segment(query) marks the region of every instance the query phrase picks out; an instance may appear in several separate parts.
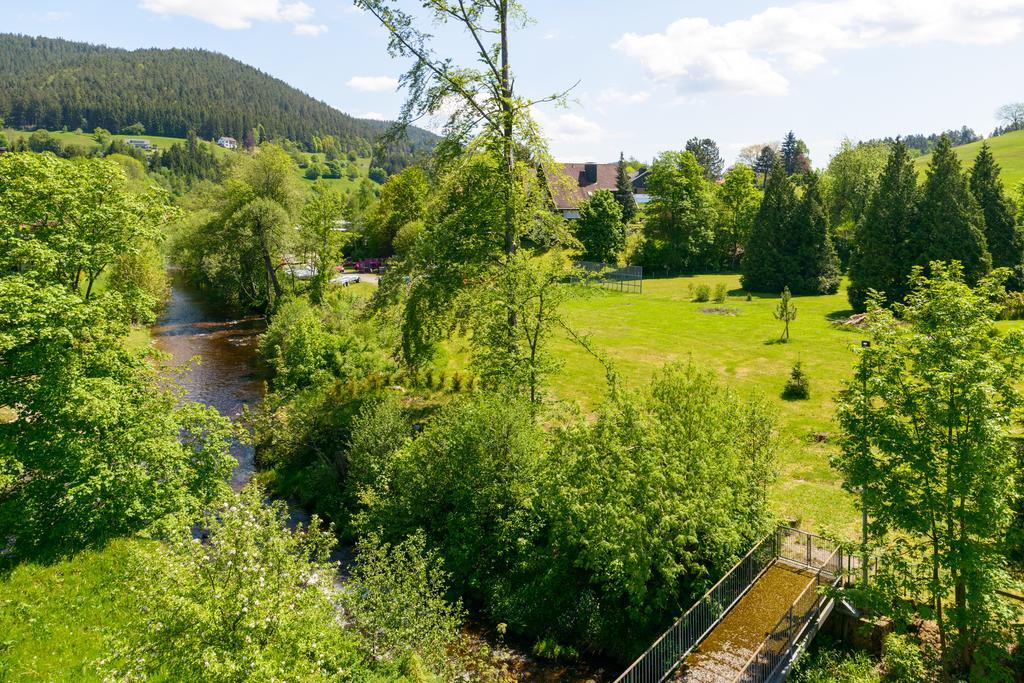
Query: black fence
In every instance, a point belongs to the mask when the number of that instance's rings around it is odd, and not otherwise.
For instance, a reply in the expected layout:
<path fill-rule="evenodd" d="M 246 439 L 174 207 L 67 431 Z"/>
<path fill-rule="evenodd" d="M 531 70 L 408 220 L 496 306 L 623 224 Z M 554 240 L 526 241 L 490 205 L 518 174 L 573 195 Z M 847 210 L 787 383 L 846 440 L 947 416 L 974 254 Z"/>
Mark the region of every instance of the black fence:
<path fill-rule="evenodd" d="M 719 581 L 622 674 L 617 678 L 615 683 L 661 683 L 674 671 L 681 661 L 695 649 L 728 611 L 746 593 L 756 580 L 776 558 L 776 534 L 770 534 L 753 548 Z"/>
<path fill-rule="evenodd" d="M 807 564 L 818 567 L 813 579 L 789 608 L 748 661 L 741 673 L 734 679 L 734 683 L 765 683 L 773 679 L 793 655 L 795 649 L 805 637 L 809 626 L 833 598 L 822 591 L 826 587 L 839 585 L 844 568 L 844 560 L 841 548 L 835 548 L 823 561 L 815 557 L 812 539 L 807 537 L 806 556 L 787 558 L 783 552 L 779 559 L 795 561 L 801 564 Z"/>
<path fill-rule="evenodd" d="M 620 267 L 598 262 L 581 261 L 574 264 L 575 268 L 580 271 L 575 280 L 581 282 L 596 283 L 607 288 L 630 293 L 643 293 L 643 266 L 628 266 Z"/>

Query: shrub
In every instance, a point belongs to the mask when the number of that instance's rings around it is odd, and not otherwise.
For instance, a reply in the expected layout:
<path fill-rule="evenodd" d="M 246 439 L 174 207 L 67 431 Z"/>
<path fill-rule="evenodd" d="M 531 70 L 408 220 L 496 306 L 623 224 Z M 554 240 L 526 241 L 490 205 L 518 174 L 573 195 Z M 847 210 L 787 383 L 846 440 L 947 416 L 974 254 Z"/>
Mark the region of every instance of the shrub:
<path fill-rule="evenodd" d="M 802 361 L 798 360 L 793 367 L 789 378 L 782 393 L 782 397 L 788 400 L 806 400 L 810 398 L 810 389 L 809 380 L 802 367 Z"/>
<path fill-rule="evenodd" d="M 461 374 L 457 373 L 452 375 L 451 382 L 451 392 L 458 393 L 462 391 L 463 382 Z"/>
<path fill-rule="evenodd" d="M 801 657 L 794 668 L 792 679 L 795 683 L 876 683 L 881 680 L 875 662 L 865 652 L 856 652 L 850 653 L 822 646 L 814 652 Z"/>
<path fill-rule="evenodd" d="M 711 295 L 711 289 L 709 285 L 701 283 L 695 287 L 694 300 L 697 302 L 709 302 Z"/>
<path fill-rule="evenodd" d="M 724 283 L 720 283 L 715 286 L 714 292 L 714 301 L 720 303 L 726 301 L 728 291 L 727 287 Z"/>
<path fill-rule="evenodd" d="M 908 635 L 893 633 L 886 637 L 882 650 L 882 663 L 884 671 L 884 680 L 893 683 L 917 683 L 927 680 L 925 668 L 920 647 Z"/>

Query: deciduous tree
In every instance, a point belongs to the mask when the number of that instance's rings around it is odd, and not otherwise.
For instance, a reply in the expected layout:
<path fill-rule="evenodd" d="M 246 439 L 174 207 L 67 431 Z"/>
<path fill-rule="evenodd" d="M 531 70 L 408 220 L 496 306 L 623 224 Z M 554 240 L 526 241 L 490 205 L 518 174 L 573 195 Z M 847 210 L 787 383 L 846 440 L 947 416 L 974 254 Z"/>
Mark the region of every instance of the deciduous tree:
<path fill-rule="evenodd" d="M 580 207 L 580 215 L 573 225 L 576 236 L 584 248 L 584 257 L 589 260 L 615 265 L 625 242 L 625 233 L 622 217 L 622 209 L 610 190 L 601 189 L 594 192 Z"/>

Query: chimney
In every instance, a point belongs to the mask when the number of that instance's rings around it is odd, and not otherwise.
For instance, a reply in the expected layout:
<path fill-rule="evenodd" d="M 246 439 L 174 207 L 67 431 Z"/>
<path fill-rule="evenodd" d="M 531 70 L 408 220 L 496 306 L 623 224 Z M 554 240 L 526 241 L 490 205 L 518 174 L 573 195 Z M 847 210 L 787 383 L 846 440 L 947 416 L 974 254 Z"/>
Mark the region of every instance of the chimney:
<path fill-rule="evenodd" d="M 584 176 L 587 184 L 593 184 L 597 182 L 597 163 L 593 162 L 588 162 L 584 164 Z"/>

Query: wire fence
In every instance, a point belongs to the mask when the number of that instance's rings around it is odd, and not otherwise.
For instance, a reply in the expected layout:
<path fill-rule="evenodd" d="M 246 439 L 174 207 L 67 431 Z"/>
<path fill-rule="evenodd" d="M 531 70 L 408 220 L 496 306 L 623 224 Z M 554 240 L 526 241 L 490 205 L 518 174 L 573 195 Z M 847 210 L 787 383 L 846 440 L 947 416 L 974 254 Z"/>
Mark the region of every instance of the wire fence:
<path fill-rule="evenodd" d="M 630 293 L 643 293 L 643 266 L 629 266 L 619 267 L 600 262 L 580 261 L 574 264 L 576 270 L 581 271 L 573 280 L 580 282 L 593 282 L 607 288 Z"/>
<path fill-rule="evenodd" d="M 678 620 L 644 653 L 616 679 L 616 683 L 659 683 L 667 678 L 684 658 L 699 645 L 726 613 L 746 592 L 775 559 L 777 552 L 776 545 L 777 535 L 773 533 L 754 546 L 737 564 Z"/>

